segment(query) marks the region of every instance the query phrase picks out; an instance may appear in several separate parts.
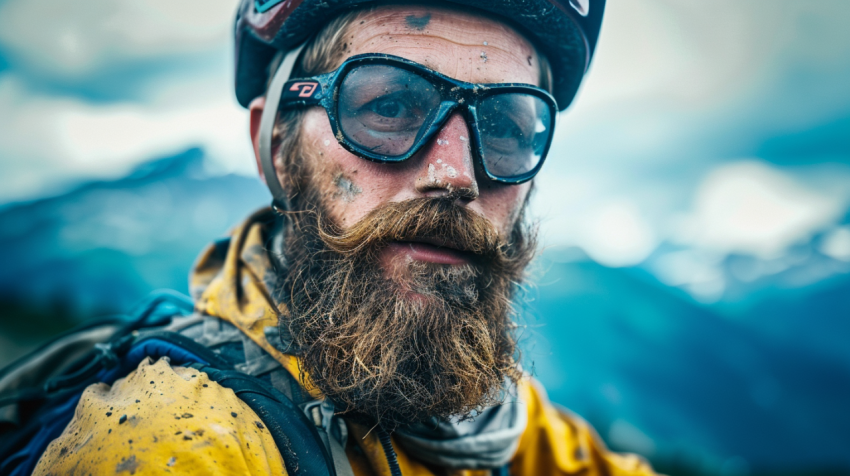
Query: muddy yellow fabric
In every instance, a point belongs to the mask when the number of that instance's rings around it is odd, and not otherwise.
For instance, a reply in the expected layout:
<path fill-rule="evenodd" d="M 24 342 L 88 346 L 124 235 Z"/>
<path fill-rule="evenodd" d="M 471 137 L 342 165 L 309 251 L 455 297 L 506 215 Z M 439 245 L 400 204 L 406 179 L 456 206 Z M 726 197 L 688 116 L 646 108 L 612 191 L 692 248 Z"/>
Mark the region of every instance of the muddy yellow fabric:
<path fill-rule="evenodd" d="M 528 407 L 528 425 L 520 440 L 520 444 L 512 463 L 511 474 L 532 475 L 536 474 L 559 475 L 581 474 L 587 476 L 651 475 L 655 474 L 647 463 L 641 458 L 635 455 L 624 455 L 610 452 L 589 425 L 579 417 L 557 409 L 549 402 L 545 392 L 536 381 L 527 380 L 520 387 L 521 396 Z"/>
<path fill-rule="evenodd" d="M 146 359 L 130 374 L 112 385 L 98 384 L 88 387 L 83 394 L 73 419 L 59 438 L 52 442 L 36 467 L 34 475 L 109 474 L 153 475 L 168 474 L 217 475 L 233 474 L 248 475 L 287 474 L 280 454 L 268 430 L 261 424 L 258 416 L 230 390 L 210 381 L 204 373 L 191 369 L 170 366 L 166 358 L 155 362 Z"/>

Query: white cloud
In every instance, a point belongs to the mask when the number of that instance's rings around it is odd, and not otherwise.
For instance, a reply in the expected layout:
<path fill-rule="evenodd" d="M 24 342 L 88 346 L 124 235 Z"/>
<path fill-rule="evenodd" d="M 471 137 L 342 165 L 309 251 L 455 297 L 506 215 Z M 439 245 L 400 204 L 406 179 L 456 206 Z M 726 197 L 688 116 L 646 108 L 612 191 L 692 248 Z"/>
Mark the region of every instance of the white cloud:
<path fill-rule="evenodd" d="M 631 266 L 641 262 L 658 246 L 658 236 L 651 223 L 647 221 L 636 201 L 632 198 L 611 196 L 610 184 L 605 182 L 605 177 L 577 174 L 566 176 L 553 173 L 540 176 L 533 204 L 533 215 L 541 220 L 541 238 L 545 247 L 564 247 L 577 246 L 595 261 L 611 267 Z"/>
<path fill-rule="evenodd" d="M 118 61 L 136 60 L 196 53 L 221 49 L 228 44 L 237 2 L 233 0 L 89 0 L 82 3 L 65 0 L 8 0 L 0 4 L 0 43 L 11 53 L 46 72 L 59 75 L 81 76 Z"/>
<path fill-rule="evenodd" d="M 203 146 L 215 156 L 245 156 L 250 152 L 244 111 L 228 100 L 171 109 L 140 106 L 132 104 L 116 104 L 104 107 L 96 107 L 80 104 L 62 109 L 54 108 L 53 117 L 57 142 L 67 158 L 84 168 L 92 171 L 112 162 L 128 164 L 179 151 L 193 144 Z"/>
<path fill-rule="evenodd" d="M 726 283 L 721 266 L 721 257 L 696 250 L 689 249 L 664 254 L 653 261 L 650 268 L 660 281 L 669 286 L 681 287 L 691 294 L 698 301 L 708 303 L 715 302 L 721 298 L 726 288 Z"/>
<path fill-rule="evenodd" d="M 251 173 L 254 168 L 248 136 L 246 114 L 231 97 L 221 93 L 217 99 L 207 98 L 182 102 L 158 101 L 143 104 L 127 103 L 92 104 L 74 98 L 34 95 L 12 75 L 0 76 L 0 151 L 6 173 L 0 175 L 0 201 L 7 201 L 47 193 L 50 186 L 79 179 L 95 177 L 104 178 L 120 176 L 139 163 L 158 157 L 181 152 L 192 146 L 202 146 L 219 169 Z M 193 87 L 191 81 L 183 87 Z"/>
<path fill-rule="evenodd" d="M 659 243 L 652 227 L 645 221 L 636 205 L 630 200 L 613 200 L 593 208 L 582 218 L 577 244 L 594 260 L 607 266 L 616 267 L 629 266 L 638 264 L 648 257 Z"/>
<path fill-rule="evenodd" d="M 823 253 L 837 260 L 850 262 L 850 226 L 843 226 L 835 229 L 825 236 L 820 248 Z"/>
<path fill-rule="evenodd" d="M 764 163 L 753 161 L 742 161 L 718 167 L 705 178 L 696 193 L 693 211 L 683 221 L 676 238 L 681 243 L 723 254 L 736 253 L 746 254 L 768 259 L 780 256 L 790 245 L 810 239 L 812 235 L 832 224 L 844 207 L 843 199 L 832 195 L 825 195 L 805 187 L 790 176 Z"/>
<path fill-rule="evenodd" d="M 247 117 L 233 99 L 231 62 L 221 60 L 231 47 L 232 25 L 238 0 L 90 0 L 82 3 L 65 0 L 7 0 L 0 3 L 0 45 L 15 63 L 0 76 L 0 202 L 30 198 L 62 191 L 50 187 L 86 179 L 119 177 L 141 162 L 180 152 L 196 145 L 204 148 L 218 170 L 252 173 L 254 167 L 247 132 Z M 197 57 L 208 53 L 217 60 L 189 69 L 140 69 L 148 75 L 141 77 L 133 101 L 91 102 L 84 97 L 37 92 L 27 86 L 34 71 L 60 85 L 120 70 L 135 62 Z"/>

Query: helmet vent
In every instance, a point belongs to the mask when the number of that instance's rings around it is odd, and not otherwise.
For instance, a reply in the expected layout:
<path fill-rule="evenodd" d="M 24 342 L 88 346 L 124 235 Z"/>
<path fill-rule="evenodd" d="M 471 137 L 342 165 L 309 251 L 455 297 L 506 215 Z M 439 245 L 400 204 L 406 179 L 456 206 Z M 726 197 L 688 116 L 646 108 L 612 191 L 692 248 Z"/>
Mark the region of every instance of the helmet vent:
<path fill-rule="evenodd" d="M 262 13 L 267 11 L 284 0 L 255 0 L 255 8 L 257 12 Z"/>

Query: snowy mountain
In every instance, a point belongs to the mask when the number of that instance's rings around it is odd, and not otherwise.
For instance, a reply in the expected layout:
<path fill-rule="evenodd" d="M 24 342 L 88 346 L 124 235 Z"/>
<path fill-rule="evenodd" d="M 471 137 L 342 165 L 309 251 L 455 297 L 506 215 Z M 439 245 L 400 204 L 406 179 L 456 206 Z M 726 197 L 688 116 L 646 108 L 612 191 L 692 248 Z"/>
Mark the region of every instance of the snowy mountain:
<path fill-rule="evenodd" d="M 640 269 L 611 269 L 586 261 L 550 265 L 540 280 L 532 301 L 526 362 L 533 361 L 535 373 L 546 384 L 552 398 L 591 420 L 612 446 L 641 453 L 668 464 L 703 469 L 706 474 L 721 474 L 723 468 L 786 472 L 816 468 L 850 470 L 850 432 L 850 412 L 845 411 L 850 396 L 850 276 L 845 275 L 809 292 L 776 292 L 772 299 L 762 298 L 742 314 L 728 315 L 722 306 L 702 306 L 681 290 L 665 286 Z"/>
<path fill-rule="evenodd" d="M 124 310 L 153 289 L 164 287 L 188 292 L 188 271 L 194 259 L 208 243 L 222 236 L 251 211 L 268 204 L 271 198 L 257 179 L 236 175 L 215 176 L 205 172 L 203 152 L 198 149 L 190 149 L 184 153 L 145 164 L 126 177 L 115 181 L 86 183 L 63 195 L 4 207 L 0 213 L 0 259 L 5 264 L 0 271 L 0 300 L 30 303 L 37 306 L 48 306 L 60 301 L 73 314 L 87 316 L 97 312 Z"/>

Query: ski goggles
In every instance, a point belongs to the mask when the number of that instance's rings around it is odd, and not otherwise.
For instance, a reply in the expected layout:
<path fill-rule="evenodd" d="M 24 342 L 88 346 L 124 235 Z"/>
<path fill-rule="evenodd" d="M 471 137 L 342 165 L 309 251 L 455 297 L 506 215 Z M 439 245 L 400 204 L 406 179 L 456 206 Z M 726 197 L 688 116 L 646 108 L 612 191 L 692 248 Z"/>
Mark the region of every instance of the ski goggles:
<path fill-rule="evenodd" d="M 444 125 L 455 111 L 461 112 L 469 127 L 471 137 L 450 138 L 470 142 L 471 149 L 479 166 L 492 181 L 509 184 L 519 184 L 532 179 L 541 168 L 551 144 L 558 110 L 555 99 L 545 90 L 531 85 L 511 83 L 481 84 L 468 83 L 448 77 L 407 59 L 384 54 L 364 54 L 350 57 L 337 70 L 313 77 L 290 80 L 284 84 L 279 105 L 280 110 L 303 106 L 322 106 L 327 113 L 334 135 L 341 146 L 355 155 L 374 162 L 389 163 L 405 161 L 418 152 Z"/>

